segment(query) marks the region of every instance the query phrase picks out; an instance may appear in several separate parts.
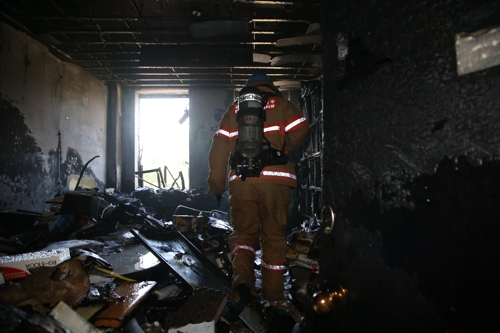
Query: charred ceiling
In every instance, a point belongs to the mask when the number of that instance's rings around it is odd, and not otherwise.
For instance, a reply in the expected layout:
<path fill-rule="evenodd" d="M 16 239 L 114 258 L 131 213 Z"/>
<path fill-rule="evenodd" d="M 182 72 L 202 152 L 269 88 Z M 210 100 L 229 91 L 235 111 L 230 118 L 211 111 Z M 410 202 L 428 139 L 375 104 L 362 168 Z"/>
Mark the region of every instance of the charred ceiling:
<path fill-rule="evenodd" d="M 316 80 L 321 74 L 321 41 L 319 0 L 280 1 L 236 0 L 200 0 L 196 1 L 150 0 L 30 0 L 17 1 L 0 0 L 0 19 L 18 27 L 44 43 L 59 56 L 80 66 L 97 78 L 105 82 L 118 82 L 122 86 L 156 88 L 229 87 L 241 87 L 250 75 L 256 72 L 265 72 L 282 85 L 298 85 L 300 81 Z"/>

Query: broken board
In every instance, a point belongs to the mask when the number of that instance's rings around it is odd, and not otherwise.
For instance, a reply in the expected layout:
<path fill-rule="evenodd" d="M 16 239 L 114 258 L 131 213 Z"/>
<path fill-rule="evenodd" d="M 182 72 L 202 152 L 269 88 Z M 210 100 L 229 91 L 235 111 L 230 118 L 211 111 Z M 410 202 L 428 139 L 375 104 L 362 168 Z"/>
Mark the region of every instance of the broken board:
<path fill-rule="evenodd" d="M 120 284 L 114 291 L 118 295 L 121 297 L 120 301 L 111 304 L 104 310 L 97 315 L 94 324 L 97 327 L 118 328 L 122 326 L 126 318 L 131 315 L 140 304 L 149 294 L 151 290 L 155 287 L 156 283 L 155 281 L 151 281 L 133 282 L 127 281 Z"/>
<path fill-rule="evenodd" d="M 174 274 L 189 285 L 193 290 L 201 288 L 207 288 L 217 290 L 223 292 L 230 292 L 231 288 L 229 278 L 221 271 L 207 258 L 180 232 L 174 232 L 167 234 L 145 234 L 135 229 L 131 229 L 132 234 L 140 240 L 160 261 L 168 266 Z"/>

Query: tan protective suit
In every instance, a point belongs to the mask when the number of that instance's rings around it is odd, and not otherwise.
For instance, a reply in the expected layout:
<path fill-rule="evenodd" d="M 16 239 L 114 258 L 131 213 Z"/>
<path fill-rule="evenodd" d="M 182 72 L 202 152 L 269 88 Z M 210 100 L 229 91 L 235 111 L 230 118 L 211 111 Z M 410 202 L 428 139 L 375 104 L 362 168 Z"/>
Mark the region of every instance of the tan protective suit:
<path fill-rule="evenodd" d="M 284 283 L 283 279 L 285 254 L 287 248 L 285 231 L 291 194 L 290 190 L 297 186 L 296 177 L 293 164 L 289 163 L 285 165 L 266 166 L 258 177 L 247 177 L 244 181 L 231 170 L 229 176 L 230 195 L 229 200 L 231 219 L 235 230 L 228 238 L 232 257 L 233 271 L 232 283 L 234 289 L 240 284 L 246 284 L 251 290 L 255 290 L 255 275 L 254 270 L 255 248 L 259 241 L 262 249 L 262 297 L 270 302 L 283 299 Z M 285 147 L 286 152 L 300 148 L 309 132 L 309 125 L 301 110 L 288 100 L 278 96 L 269 97 L 266 107 L 266 120 L 264 124 L 264 134 L 272 148 L 280 150 Z M 236 141 L 238 137 L 238 125 L 236 119 L 238 105 L 234 104 L 228 108 L 213 139 L 209 154 L 209 170 L 208 183 L 210 191 L 215 194 L 221 194 L 225 191 L 229 157 L 236 151 Z M 250 86 L 256 86 L 263 93 L 274 94 L 271 81 L 254 81 Z"/>

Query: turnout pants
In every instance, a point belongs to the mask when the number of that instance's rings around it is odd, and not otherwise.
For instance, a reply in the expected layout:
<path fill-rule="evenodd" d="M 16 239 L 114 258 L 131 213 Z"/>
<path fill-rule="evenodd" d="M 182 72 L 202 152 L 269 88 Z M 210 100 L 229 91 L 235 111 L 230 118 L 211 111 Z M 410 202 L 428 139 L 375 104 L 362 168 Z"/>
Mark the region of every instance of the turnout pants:
<path fill-rule="evenodd" d="M 229 199 L 231 219 L 235 230 L 228 238 L 232 257 L 233 271 L 232 283 L 234 289 L 240 284 L 246 284 L 251 290 L 255 290 L 255 279 L 254 265 L 256 245 L 260 242 L 262 257 L 261 269 L 262 273 L 262 297 L 269 302 L 283 299 L 285 265 L 284 264 L 287 247 L 285 231 L 291 194 L 291 188 L 285 185 L 261 183 L 256 184 L 246 181 L 238 181 L 230 184 L 230 195 Z"/>

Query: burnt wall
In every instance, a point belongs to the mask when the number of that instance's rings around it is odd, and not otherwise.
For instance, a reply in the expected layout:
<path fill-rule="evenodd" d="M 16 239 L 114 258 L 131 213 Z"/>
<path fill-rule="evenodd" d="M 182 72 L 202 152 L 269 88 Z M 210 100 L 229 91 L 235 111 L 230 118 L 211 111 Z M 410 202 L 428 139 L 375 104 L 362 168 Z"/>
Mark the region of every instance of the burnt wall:
<path fill-rule="evenodd" d="M 136 134 L 137 124 L 135 120 L 136 118 L 136 104 L 138 100 L 136 90 L 128 88 L 120 88 L 121 96 L 120 102 L 121 106 L 120 112 L 117 118 L 117 129 L 118 127 L 117 140 L 118 153 L 117 160 L 118 174 L 120 186 L 119 185 L 118 190 L 124 193 L 130 193 L 136 188 L 137 182 L 135 175 L 135 171 L 137 170 L 138 150 L 136 146 Z"/>
<path fill-rule="evenodd" d="M 235 96 L 232 90 L 198 89 L 193 89 L 189 91 L 189 114 L 190 120 L 189 125 L 190 129 L 189 158 L 189 183 L 191 188 L 208 188 L 207 182 L 208 174 L 208 155 L 213 137 L 228 106 L 232 104 Z"/>
<path fill-rule="evenodd" d="M 324 129 L 323 200 L 334 207 L 337 217 L 333 233 L 322 238 L 321 278 L 339 281 L 348 291 L 347 308 L 319 318 L 318 331 L 357 332 L 490 332 L 498 330 L 500 307 L 496 301 L 500 295 L 496 285 L 500 278 L 495 266 L 500 260 L 498 216 L 500 199 L 500 66 L 458 77 L 455 50 L 455 34 L 463 32 L 470 33 L 500 24 L 500 3 L 496 1 L 437 0 L 431 1 L 325 1 L 321 2 L 324 58 Z"/>
<path fill-rule="evenodd" d="M 80 182 L 82 186 L 104 188 L 101 179 L 105 177 L 106 117 L 106 86 L 75 65 L 63 62 L 55 58 L 44 45 L 21 32 L 0 22 L 0 114 L 2 118 L 0 125 L 0 210 L 7 211 L 19 209 L 40 212 L 47 207 L 45 201 L 65 191 L 74 189 L 84 165 L 95 156 L 101 156 L 89 164 Z"/>

